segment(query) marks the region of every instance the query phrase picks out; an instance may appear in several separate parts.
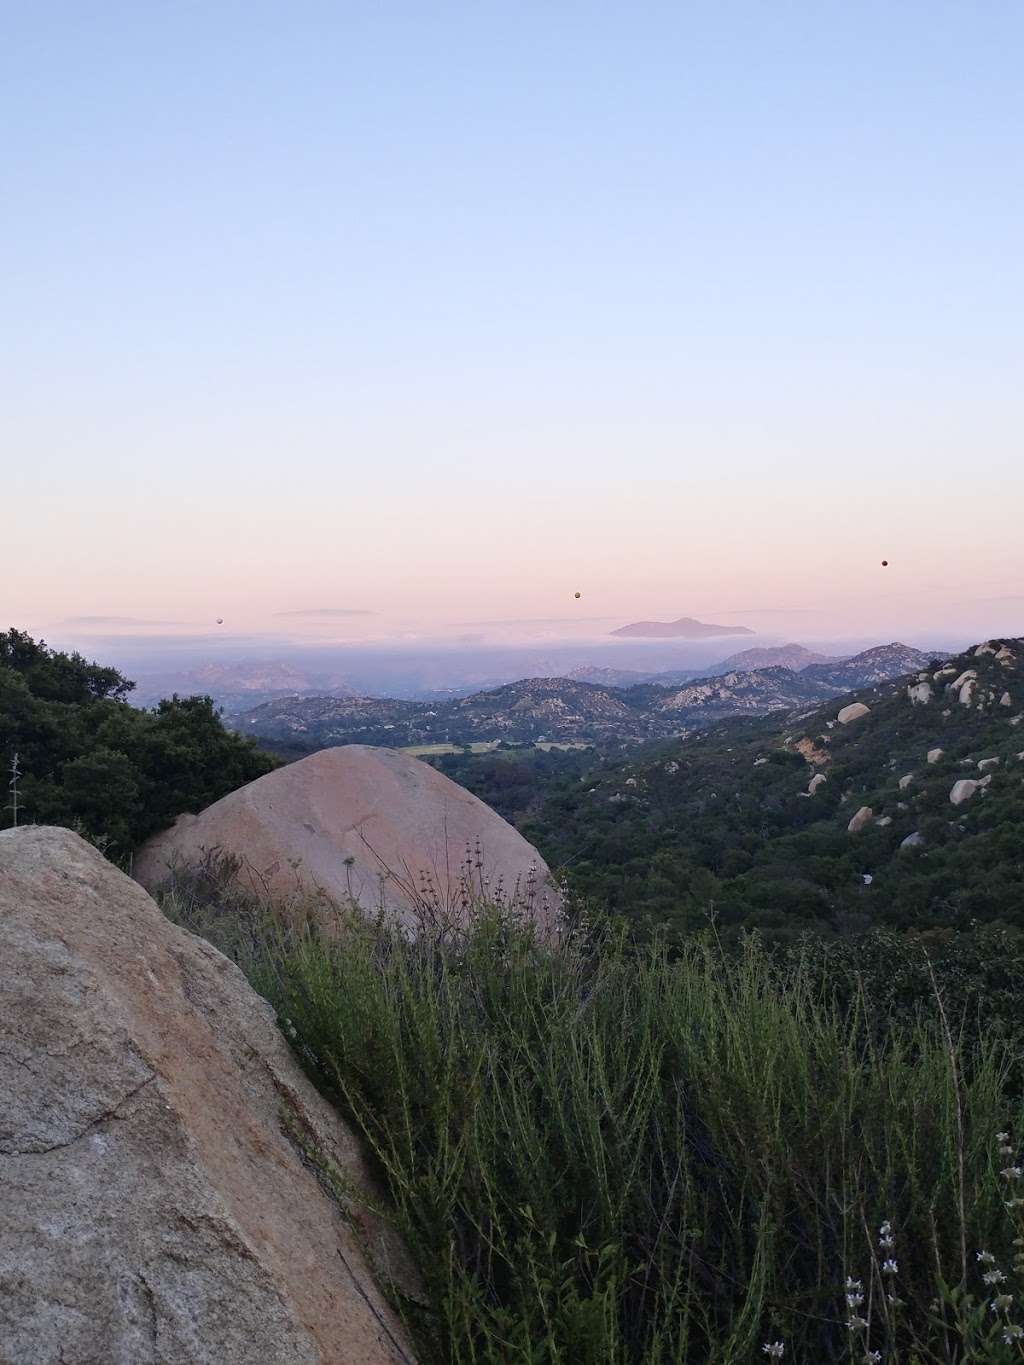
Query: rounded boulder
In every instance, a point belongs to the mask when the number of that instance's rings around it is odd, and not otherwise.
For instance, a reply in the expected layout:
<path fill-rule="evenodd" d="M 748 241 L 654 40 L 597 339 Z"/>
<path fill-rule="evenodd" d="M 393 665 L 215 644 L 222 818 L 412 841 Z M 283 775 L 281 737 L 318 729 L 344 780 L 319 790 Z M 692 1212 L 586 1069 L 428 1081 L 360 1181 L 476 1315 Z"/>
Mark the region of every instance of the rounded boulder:
<path fill-rule="evenodd" d="M 383 908 L 395 911 L 410 925 L 424 912 L 460 918 L 473 903 L 486 899 L 512 906 L 548 926 L 559 904 L 549 871 L 536 849 L 490 807 L 429 765 L 397 750 L 361 745 L 327 748 L 264 776 L 226 796 L 197 815 L 182 815 L 169 829 L 151 838 L 138 852 L 132 873 L 149 890 L 165 884 L 176 872 L 202 864 L 214 851 L 233 860 L 235 878 L 248 891 L 282 900 L 313 893 L 338 903 L 356 902 L 368 914 Z"/>

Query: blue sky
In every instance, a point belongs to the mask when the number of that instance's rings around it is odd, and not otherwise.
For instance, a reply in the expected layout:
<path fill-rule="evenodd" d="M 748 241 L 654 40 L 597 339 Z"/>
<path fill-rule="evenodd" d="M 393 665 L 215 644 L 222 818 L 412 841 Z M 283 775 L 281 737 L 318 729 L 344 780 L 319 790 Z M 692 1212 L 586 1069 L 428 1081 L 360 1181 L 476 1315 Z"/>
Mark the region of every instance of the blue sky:
<path fill-rule="evenodd" d="M 45 5 L 8 11 L 0 57 L 4 376 L 16 577 L 6 583 L 9 610 L 28 625 L 84 613 L 187 620 L 216 608 L 254 627 L 277 612 L 335 603 L 420 629 L 470 615 L 559 615 L 580 583 L 598 615 L 669 615 L 797 601 L 859 629 L 886 615 L 866 566 L 893 559 L 885 590 L 932 612 L 946 580 L 961 600 L 1024 592 L 1021 540 L 1022 94 L 1024 7 L 1014 4 Z"/>

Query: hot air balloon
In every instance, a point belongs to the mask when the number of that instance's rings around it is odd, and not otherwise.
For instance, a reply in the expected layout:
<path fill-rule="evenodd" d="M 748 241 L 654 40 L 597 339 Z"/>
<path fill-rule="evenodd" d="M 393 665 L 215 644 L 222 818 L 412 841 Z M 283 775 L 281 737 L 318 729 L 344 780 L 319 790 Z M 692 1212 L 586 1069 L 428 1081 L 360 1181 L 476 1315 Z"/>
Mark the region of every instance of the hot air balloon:
<path fill-rule="evenodd" d="M 223 624 L 223 618 L 217 618 L 216 624 L 221 625 Z"/>
<path fill-rule="evenodd" d="M 881 562 L 882 563 L 882 567 L 887 567 L 888 565 L 888 560 L 883 559 Z"/>
<path fill-rule="evenodd" d="M 578 591 L 574 593 L 574 598 L 578 600 L 579 599 L 581 598 L 581 593 Z"/>

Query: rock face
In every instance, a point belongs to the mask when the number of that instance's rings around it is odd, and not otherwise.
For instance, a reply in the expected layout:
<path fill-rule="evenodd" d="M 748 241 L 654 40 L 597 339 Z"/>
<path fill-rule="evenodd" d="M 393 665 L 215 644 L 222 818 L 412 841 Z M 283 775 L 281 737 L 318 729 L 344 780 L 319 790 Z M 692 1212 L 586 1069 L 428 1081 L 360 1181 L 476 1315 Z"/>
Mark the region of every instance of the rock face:
<path fill-rule="evenodd" d="M 401 1253 L 375 1219 L 354 1203 L 344 1212 L 319 1183 L 313 1164 L 338 1172 L 348 1188 L 373 1193 L 352 1136 L 301 1073 L 264 1004 L 234 965 L 206 943 L 170 924 L 144 892 L 70 831 L 31 827 L 0 833 L 0 1182 L 0 1356 L 5 1365 L 32 1365 L 61 1360 L 88 1365 L 408 1365 L 413 1358 L 399 1323 L 376 1286 L 362 1242 L 389 1274 L 401 1275 Z"/>
<path fill-rule="evenodd" d="M 840 724 L 845 725 L 849 724 L 869 714 L 869 707 L 863 703 L 857 702 L 848 705 L 842 708 L 837 715 L 837 719 Z"/>
<path fill-rule="evenodd" d="M 866 806 L 861 806 L 849 822 L 847 828 L 850 833 L 857 833 L 868 825 L 871 821 L 873 817 L 873 808 Z"/>
<path fill-rule="evenodd" d="M 367 911 L 385 905 L 408 917 L 422 904 L 457 916 L 487 877 L 491 893 L 499 891 L 546 925 L 558 907 L 549 872 L 537 851 L 510 825 L 482 802 L 427 764 L 394 750 L 355 745 L 323 750 L 242 787 L 195 816 L 183 815 L 171 828 L 147 842 L 136 857 L 133 875 L 151 890 L 166 880 L 172 868 L 199 863 L 207 850 L 218 848 L 242 860 L 238 876 L 251 889 L 287 899 L 299 890 L 319 892 L 336 901 L 354 896 Z"/>

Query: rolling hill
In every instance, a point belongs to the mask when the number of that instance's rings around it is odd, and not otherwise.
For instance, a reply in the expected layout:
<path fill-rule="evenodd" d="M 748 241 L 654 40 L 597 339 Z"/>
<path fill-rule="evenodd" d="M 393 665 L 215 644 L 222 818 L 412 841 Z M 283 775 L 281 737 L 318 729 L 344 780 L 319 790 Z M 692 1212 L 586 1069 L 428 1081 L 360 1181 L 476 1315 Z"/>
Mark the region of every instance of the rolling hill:
<path fill-rule="evenodd" d="M 225 719 L 232 727 L 282 752 L 297 754 L 332 745 L 362 743 L 404 748 L 440 745 L 560 743 L 594 745 L 606 750 L 686 733 L 734 715 L 757 715 L 819 701 L 849 689 L 841 674 L 820 678 L 809 668 L 799 671 L 777 666 L 729 671 L 691 680 L 674 673 L 653 674 L 650 681 L 623 687 L 562 677 L 530 678 L 464 696 L 449 697 L 430 702 L 346 696 L 284 696 Z M 845 662 L 849 677 L 896 676 L 924 656 L 901 645 L 880 647 Z"/>

